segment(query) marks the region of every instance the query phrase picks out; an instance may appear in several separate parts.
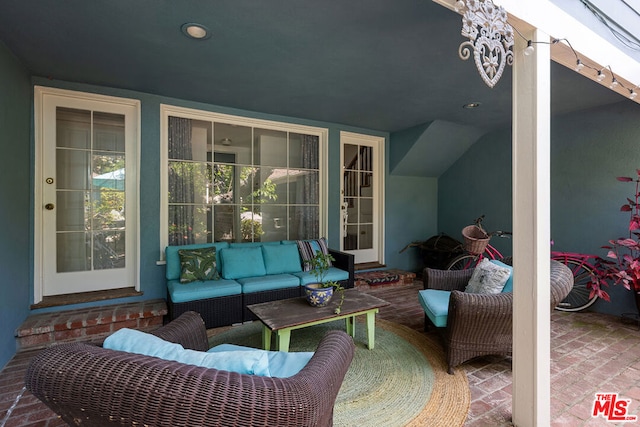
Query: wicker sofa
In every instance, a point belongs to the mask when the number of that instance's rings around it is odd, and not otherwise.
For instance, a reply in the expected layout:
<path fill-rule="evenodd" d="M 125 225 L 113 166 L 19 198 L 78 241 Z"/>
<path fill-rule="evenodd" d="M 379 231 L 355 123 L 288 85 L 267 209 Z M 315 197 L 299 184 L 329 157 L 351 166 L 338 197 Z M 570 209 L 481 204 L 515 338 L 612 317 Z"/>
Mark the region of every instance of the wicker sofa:
<path fill-rule="evenodd" d="M 332 426 L 335 399 L 354 354 L 353 340 L 343 331 L 332 331 L 323 337 L 307 365 L 295 375 L 287 378 L 261 377 L 193 366 L 147 356 L 105 349 L 88 343 L 61 344 L 44 350 L 33 358 L 27 370 L 25 381 L 26 387 L 70 425 L 102 426 L 107 425 L 186 426 Z M 204 323 L 197 313 L 189 312 L 153 333 L 165 340 L 178 343 L 189 349 L 202 351 L 207 349 L 208 343 Z"/>
<path fill-rule="evenodd" d="M 479 356 L 490 355 L 510 356 L 512 352 L 513 333 L 512 328 L 513 302 L 513 292 L 493 294 L 482 294 L 463 292 L 475 269 L 449 271 L 425 268 L 423 273 L 424 289 L 435 289 L 451 291 L 446 326 L 439 329 L 443 334 L 449 373 L 453 374 L 453 367 Z M 571 270 L 563 264 L 552 260 L 550 268 L 550 309 L 553 310 L 571 291 L 573 284 L 573 276 Z M 429 316 L 425 315 L 425 330 L 432 326 Z M 513 261 L 509 258 L 504 260 L 508 265 Z"/>
<path fill-rule="evenodd" d="M 232 243 L 220 242 L 179 246 L 169 246 L 165 249 L 168 311 L 167 320 L 173 320 L 186 311 L 195 311 L 201 314 L 208 328 L 230 325 L 256 319 L 254 315 L 246 308 L 248 305 L 302 296 L 304 292 L 303 285 L 316 280 L 310 272 L 302 272 L 302 262 L 295 241 L 277 241 L 273 242 Z M 215 246 L 218 257 L 217 267 L 222 280 L 191 283 L 187 285 L 180 284 L 180 259 L 178 251 L 182 249 L 196 249 Z M 335 261 L 326 279 L 339 281 L 344 288 L 353 288 L 355 279 L 354 270 L 354 255 L 328 248 Z M 244 257 L 248 260 L 244 264 L 225 262 L 231 255 Z M 265 266 L 254 270 L 257 263 Z"/>

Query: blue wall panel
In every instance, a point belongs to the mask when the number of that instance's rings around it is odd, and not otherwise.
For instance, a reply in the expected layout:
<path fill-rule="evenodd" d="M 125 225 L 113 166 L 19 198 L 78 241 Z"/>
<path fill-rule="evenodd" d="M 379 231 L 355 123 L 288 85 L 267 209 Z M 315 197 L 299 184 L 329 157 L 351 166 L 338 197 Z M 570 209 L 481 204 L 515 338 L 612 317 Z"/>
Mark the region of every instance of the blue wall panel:
<path fill-rule="evenodd" d="M 32 93 L 28 74 L 1 42 L 0 44 L 0 121 L 0 141 L 3 159 L 0 169 L 0 225 L 2 229 L 2 237 L 0 241 L 0 269 L 2 276 L 0 283 L 0 368 L 4 366 L 13 355 L 16 349 L 15 330 L 29 314 L 30 256 L 31 258 L 30 214 L 31 198 L 29 188 L 32 170 L 30 153 L 29 132 L 31 120 L 31 99 Z"/>
<path fill-rule="evenodd" d="M 600 247 L 612 239 L 627 236 L 628 214 L 620 212 L 619 208 L 635 191 L 633 184 L 615 181 L 617 176 L 634 176 L 636 169 L 640 168 L 640 106 L 630 100 L 616 104 L 554 117 L 552 121 L 551 140 L 551 238 L 555 241 L 554 250 L 578 252 L 605 256 L 607 252 Z M 460 237 L 460 230 L 477 215 L 486 214 L 486 229 L 511 229 L 511 132 L 507 129 L 485 135 L 441 177 L 438 190 L 439 211 L 439 230 Z M 600 300 L 593 306 L 594 310 L 614 314 L 636 312 L 632 294 L 619 285 L 606 288 L 611 296 L 611 304 Z M 510 241 L 495 239 L 491 242 L 507 255 L 511 253 Z"/>

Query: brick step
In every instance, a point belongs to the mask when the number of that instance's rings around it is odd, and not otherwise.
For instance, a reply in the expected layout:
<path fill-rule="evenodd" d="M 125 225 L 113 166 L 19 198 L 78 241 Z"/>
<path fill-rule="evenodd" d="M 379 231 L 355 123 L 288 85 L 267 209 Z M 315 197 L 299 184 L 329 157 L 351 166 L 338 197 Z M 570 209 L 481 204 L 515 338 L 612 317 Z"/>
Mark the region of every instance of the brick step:
<path fill-rule="evenodd" d="M 361 272 L 355 273 L 355 287 L 362 290 L 369 289 L 378 289 L 391 287 L 406 286 L 412 285 L 416 275 L 415 273 L 396 269 L 390 269 L 386 270 L 380 270 L 365 272 Z"/>
<path fill-rule="evenodd" d="M 163 324 L 163 318 L 167 313 L 166 302 L 161 299 L 138 302 L 87 308 L 83 309 L 37 314 L 28 317 L 16 331 L 17 346 L 19 350 L 26 349 L 44 348 L 55 343 L 85 341 L 101 343 L 108 335 L 124 327 L 146 331 L 154 330 Z"/>

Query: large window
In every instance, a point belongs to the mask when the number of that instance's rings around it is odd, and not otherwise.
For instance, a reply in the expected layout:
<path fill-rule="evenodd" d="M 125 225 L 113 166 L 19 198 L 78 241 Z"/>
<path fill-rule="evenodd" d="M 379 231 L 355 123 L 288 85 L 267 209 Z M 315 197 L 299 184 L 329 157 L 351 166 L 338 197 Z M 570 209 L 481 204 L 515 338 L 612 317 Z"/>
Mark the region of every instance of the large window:
<path fill-rule="evenodd" d="M 162 245 L 179 245 L 220 241 L 236 242 L 315 238 L 325 234 L 322 194 L 327 130 L 203 112 L 174 107 L 162 106 L 163 128 L 163 186 Z"/>

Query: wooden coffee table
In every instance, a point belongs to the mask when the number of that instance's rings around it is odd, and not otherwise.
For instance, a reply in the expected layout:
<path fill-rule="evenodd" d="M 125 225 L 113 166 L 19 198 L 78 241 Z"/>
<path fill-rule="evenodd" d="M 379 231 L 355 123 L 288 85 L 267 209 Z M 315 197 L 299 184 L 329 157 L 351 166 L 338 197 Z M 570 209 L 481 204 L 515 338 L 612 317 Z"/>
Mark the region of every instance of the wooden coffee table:
<path fill-rule="evenodd" d="M 263 324 L 262 341 L 264 350 L 270 350 L 272 332 L 276 332 L 276 342 L 279 351 L 288 351 L 289 347 L 291 332 L 293 330 L 341 319 L 346 319 L 346 332 L 355 338 L 355 320 L 358 315 L 366 315 L 368 349 L 373 349 L 375 344 L 375 315 L 381 307 L 389 305 L 387 301 L 353 289 L 347 289 L 345 293 L 344 301 L 339 316 L 334 313 L 340 299 L 339 293 L 335 293 L 329 304 L 324 307 L 311 307 L 304 297 L 294 298 L 250 305 L 246 307 L 254 313 Z"/>

